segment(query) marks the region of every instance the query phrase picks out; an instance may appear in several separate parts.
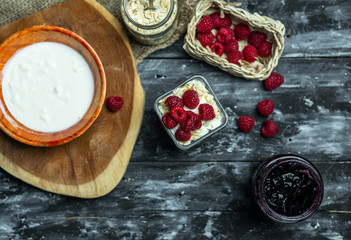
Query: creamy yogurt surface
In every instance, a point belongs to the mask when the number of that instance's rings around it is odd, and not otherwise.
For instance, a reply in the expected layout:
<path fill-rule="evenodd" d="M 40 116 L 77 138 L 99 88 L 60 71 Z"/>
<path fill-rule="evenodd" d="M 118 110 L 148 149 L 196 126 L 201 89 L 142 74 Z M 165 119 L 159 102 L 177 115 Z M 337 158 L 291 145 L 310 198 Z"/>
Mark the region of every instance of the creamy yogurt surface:
<path fill-rule="evenodd" d="M 44 132 L 57 132 L 69 128 L 78 122 L 86 113 L 92 101 L 94 93 L 94 80 L 92 72 L 88 64 L 81 54 L 70 47 L 63 44 L 51 42 L 43 42 L 33 44 L 22 49 L 15 53 L 5 65 L 2 74 L 2 92 L 6 106 L 15 119 L 27 127 L 34 130 Z"/>

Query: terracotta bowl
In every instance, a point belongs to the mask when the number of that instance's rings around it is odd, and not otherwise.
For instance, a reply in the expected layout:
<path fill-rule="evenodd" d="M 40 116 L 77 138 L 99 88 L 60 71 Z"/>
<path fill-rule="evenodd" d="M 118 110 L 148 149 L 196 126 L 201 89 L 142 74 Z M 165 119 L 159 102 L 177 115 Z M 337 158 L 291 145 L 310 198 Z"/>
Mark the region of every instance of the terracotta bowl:
<path fill-rule="evenodd" d="M 49 147 L 64 144 L 76 138 L 82 134 L 88 129 L 98 116 L 104 103 L 106 88 L 106 78 L 102 64 L 98 56 L 94 50 L 83 38 L 68 30 L 54 26 L 45 25 L 31 27 L 20 31 L 14 34 L 4 41 L 0 46 L 0 128 L 11 137 L 23 143 L 34 146 Z M 64 130 L 56 132 L 39 132 L 26 127 L 14 118 L 6 106 L 2 92 L 2 71 L 7 61 L 19 50 L 27 46 L 39 42 L 55 42 L 64 44 L 76 50 L 84 57 L 91 69 L 94 77 L 94 94 L 92 102 L 86 113 L 78 123 Z"/>

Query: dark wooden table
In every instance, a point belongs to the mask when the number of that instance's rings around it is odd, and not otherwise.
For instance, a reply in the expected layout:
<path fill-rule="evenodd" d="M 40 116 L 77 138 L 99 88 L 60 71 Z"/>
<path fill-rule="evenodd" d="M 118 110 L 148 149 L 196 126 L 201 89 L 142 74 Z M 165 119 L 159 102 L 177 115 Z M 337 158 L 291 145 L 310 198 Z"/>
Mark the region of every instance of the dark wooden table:
<path fill-rule="evenodd" d="M 285 51 L 276 70 L 285 76 L 285 84 L 273 91 L 266 91 L 260 81 L 250 81 L 235 77 L 205 63 L 191 58 L 182 50 L 183 38 L 169 48 L 155 53 L 139 65 L 138 69 L 146 95 L 145 114 L 141 131 L 125 176 L 119 185 L 109 194 L 101 198 L 89 200 L 79 199 L 48 193 L 28 185 L 0 169 L 0 239 L 218 239 L 331 239 L 336 240 L 351 239 L 351 57 L 351 2 L 347 0 L 299 0 L 295 1 L 281 0 L 244 0 L 242 7 L 252 12 L 256 12 L 282 21 L 286 27 Z M 292 153 L 301 155 L 312 161 L 321 172 L 325 185 L 324 200 L 318 212 L 306 221 L 296 224 L 287 225 L 272 223 L 260 215 L 255 207 L 251 193 L 251 178 L 258 165 L 268 157 L 282 153 Z M 187 151 L 178 150 L 165 132 L 152 108 L 155 98 L 197 73 L 206 77 L 229 115 L 229 122 L 226 128 L 199 145 Z M 258 102 L 266 98 L 273 99 L 276 107 L 272 117 L 279 125 L 279 133 L 274 138 L 266 139 L 258 132 L 265 118 L 259 116 L 255 109 Z M 257 123 L 251 133 L 245 135 L 237 129 L 236 118 L 242 115 L 254 115 Z"/>

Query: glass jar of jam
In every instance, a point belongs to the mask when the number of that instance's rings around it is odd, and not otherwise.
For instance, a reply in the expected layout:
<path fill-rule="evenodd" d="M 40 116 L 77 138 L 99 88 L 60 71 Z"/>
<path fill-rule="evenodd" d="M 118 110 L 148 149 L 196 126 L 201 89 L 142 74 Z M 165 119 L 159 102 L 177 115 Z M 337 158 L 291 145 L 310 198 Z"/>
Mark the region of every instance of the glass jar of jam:
<path fill-rule="evenodd" d="M 324 190 L 323 182 L 320 174 L 316 168 L 308 160 L 296 155 L 278 155 L 272 157 L 263 163 L 258 169 L 253 181 L 253 190 L 255 199 L 259 208 L 265 216 L 277 222 L 284 223 L 291 223 L 303 221 L 315 213 L 322 201 Z"/>
<path fill-rule="evenodd" d="M 173 36 L 178 22 L 178 13 L 179 11 L 178 0 L 153 0 L 153 8 L 150 8 L 148 0 L 121 0 L 121 14 L 124 22 L 128 30 L 135 40 L 143 44 L 150 45 L 157 45 L 165 42 Z"/>

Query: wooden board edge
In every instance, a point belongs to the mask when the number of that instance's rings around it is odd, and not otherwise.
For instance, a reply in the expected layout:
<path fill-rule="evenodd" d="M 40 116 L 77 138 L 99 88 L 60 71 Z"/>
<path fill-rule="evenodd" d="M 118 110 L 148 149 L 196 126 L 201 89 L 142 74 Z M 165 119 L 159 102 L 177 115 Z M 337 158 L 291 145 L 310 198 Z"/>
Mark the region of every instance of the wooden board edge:
<path fill-rule="evenodd" d="M 129 162 L 130 157 L 139 133 L 142 121 L 145 98 L 145 94 L 140 81 L 136 68 L 136 64 L 126 33 L 119 30 L 123 27 L 110 12 L 94 0 L 83 0 L 91 5 L 103 15 L 104 15 L 110 24 L 118 31 L 129 50 L 132 57 L 134 72 L 134 86 L 133 109 L 129 129 L 124 142 L 109 164 L 104 171 L 99 174 L 95 179 L 83 184 L 77 185 L 67 185 L 54 183 L 31 174 L 19 167 L 13 165 L 11 161 L 2 154 L 0 154 L 0 160 L 3 161 L 1 168 L 17 178 L 29 184 L 44 190 L 47 191 L 70 196 L 82 198 L 95 198 L 105 195 L 114 189 L 123 177 Z M 114 179 L 112 181 L 107 181 L 106 178 Z"/>

